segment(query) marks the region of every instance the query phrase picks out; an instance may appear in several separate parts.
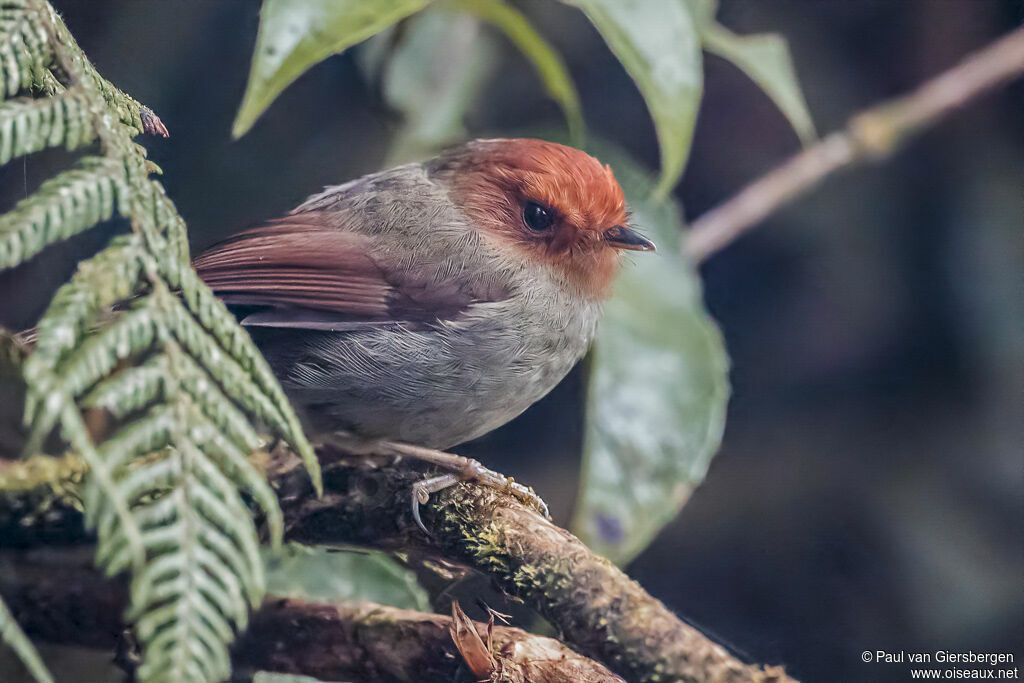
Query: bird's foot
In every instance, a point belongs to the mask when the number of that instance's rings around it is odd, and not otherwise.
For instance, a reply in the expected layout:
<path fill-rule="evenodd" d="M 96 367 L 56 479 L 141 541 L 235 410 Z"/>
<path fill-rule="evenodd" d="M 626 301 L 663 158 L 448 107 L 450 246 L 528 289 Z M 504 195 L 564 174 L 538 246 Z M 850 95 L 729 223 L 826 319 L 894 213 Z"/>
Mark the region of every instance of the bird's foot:
<path fill-rule="evenodd" d="M 463 481 L 472 481 L 508 493 L 524 504 L 535 509 L 546 518 L 550 517 L 547 505 L 531 488 L 518 483 L 512 479 L 485 467 L 477 460 L 433 449 L 396 442 L 385 442 L 381 444 L 390 454 L 413 457 L 453 471 L 417 482 L 412 488 L 412 514 L 419 527 L 429 534 L 421 519 L 420 506 L 428 502 L 431 494 L 441 491 Z"/>

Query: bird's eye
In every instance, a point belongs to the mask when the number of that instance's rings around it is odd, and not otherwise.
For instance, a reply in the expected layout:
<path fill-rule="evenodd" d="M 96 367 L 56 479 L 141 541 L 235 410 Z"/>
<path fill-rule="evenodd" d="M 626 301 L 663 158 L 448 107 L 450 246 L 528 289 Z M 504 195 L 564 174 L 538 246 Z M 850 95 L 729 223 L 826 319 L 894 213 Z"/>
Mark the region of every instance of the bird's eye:
<path fill-rule="evenodd" d="M 539 203 L 530 201 L 525 204 L 523 217 L 525 225 L 531 230 L 535 232 L 542 232 L 550 228 L 554 220 L 554 215 L 553 211 Z"/>

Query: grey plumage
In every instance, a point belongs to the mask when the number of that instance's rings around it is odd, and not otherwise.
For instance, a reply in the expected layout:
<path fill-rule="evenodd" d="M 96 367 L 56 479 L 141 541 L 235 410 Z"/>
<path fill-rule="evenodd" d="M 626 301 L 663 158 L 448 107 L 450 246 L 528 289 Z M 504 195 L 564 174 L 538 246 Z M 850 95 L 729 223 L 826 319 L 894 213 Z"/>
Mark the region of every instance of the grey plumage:
<path fill-rule="evenodd" d="M 316 224 L 320 235 L 348 234 L 354 243 L 372 238 L 371 264 L 354 261 L 342 275 L 348 281 L 370 283 L 351 295 L 356 303 L 340 311 L 275 305 L 274 295 L 253 294 L 238 282 L 237 265 L 217 269 L 238 250 L 230 244 L 196 260 L 197 270 L 227 302 L 256 307 L 244 321 L 315 438 L 340 440 L 349 448 L 371 448 L 374 441 L 383 439 L 445 449 L 484 434 L 515 417 L 553 388 L 584 354 L 595 333 L 600 303 L 580 296 L 554 271 L 527 270 L 523 261 L 480 232 L 448 196 L 447 185 L 437 182 L 429 166 L 407 165 L 327 189 L 309 199 L 282 221 L 283 226 Z M 304 288 L 302 264 L 286 263 L 289 280 Z M 246 277 L 258 277 L 264 262 L 261 255 L 252 262 Z M 258 306 L 267 295 L 270 306 Z"/>

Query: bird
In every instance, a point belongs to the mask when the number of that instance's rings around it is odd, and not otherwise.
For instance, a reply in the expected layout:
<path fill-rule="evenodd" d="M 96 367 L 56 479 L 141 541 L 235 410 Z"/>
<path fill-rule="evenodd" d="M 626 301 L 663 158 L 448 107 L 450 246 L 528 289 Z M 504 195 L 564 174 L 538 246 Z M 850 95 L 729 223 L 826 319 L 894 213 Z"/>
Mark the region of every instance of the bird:
<path fill-rule="evenodd" d="M 557 385 L 586 352 L 594 338 L 602 308 L 627 251 L 654 251 L 655 245 L 629 225 L 628 205 L 610 167 L 578 149 L 538 139 L 492 139 L 471 140 L 432 159 L 373 173 L 314 194 L 288 214 L 214 244 L 193 259 L 198 276 L 239 316 L 314 440 L 333 443 L 355 453 L 412 456 L 451 470 L 414 486 L 413 513 L 420 526 L 419 506 L 433 493 L 464 478 L 508 488 L 547 510 L 531 491 L 449 449 L 487 433 L 515 418 Z"/>

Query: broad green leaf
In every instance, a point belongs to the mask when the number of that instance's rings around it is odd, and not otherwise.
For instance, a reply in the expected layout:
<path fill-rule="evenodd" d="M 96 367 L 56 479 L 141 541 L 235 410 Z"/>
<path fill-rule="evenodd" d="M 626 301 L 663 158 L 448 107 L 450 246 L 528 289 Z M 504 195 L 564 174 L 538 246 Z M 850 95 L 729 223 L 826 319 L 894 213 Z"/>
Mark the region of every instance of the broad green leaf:
<path fill-rule="evenodd" d="M 255 121 L 282 91 L 309 68 L 326 58 L 364 40 L 424 7 L 430 0 L 264 0 L 261 12 L 260 24 L 246 91 L 232 130 L 232 135 L 237 138 L 246 133 Z"/>
<path fill-rule="evenodd" d="M 382 83 L 383 95 L 390 106 L 402 114 L 403 126 L 395 137 L 389 156 L 389 164 L 401 163 L 431 155 L 438 149 L 466 137 L 463 121 L 466 112 L 476 98 L 494 63 L 493 46 L 484 40 L 479 21 L 472 16 L 441 7 L 431 7 L 411 18 L 403 28 L 401 39 L 383 68 Z M 377 47 L 370 41 L 366 47 Z"/>
<path fill-rule="evenodd" d="M 721 335 L 703 306 L 698 275 L 680 253 L 681 212 L 677 202 L 650 198 L 653 180 L 622 154 L 602 147 L 594 152 L 602 161 L 610 163 L 626 194 L 632 213 L 631 224 L 657 243 L 657 252 L 635 255 L 618 276 L 613 297 L 606 306 L 593 351 L 588 388 L 584 470 L 573 529 L 594 550 L 620 564 L 630 561 L 678 511 L 704 476 L 722 437 L 728 393 L 728 362 Z"/>
<path fill-rule="evenodd" d="M 690 149 L 703 83 L 702 58 L 697 24 L 691 6 L 683 0 L 563 0 L 581 8 L 636 83 L 647 105 L 654 123 L 661 152 L 661 175 L 653 193 L 662 198 L 675 186 L 683 172 Z"/>
<path fill-rule="evenodd" d="M 453 0 L 454 6 L 475 15 L 499 28 L 532 64 L 550 96 L 560 105 L 566 119 L 572 144 L 578 147 L 583 145 L 585 128 L 578 94 L 567 68 L 560 56 L 548 42 L 534 28 L 523 14 L 501 0 Z"/>
<path fill-rule="evenodd" d="M 816 133 L 807 105 L 800 88 L 786 40 L 778 34 L 762 34 L 746 36 L 738 36 L 719 24 L 711 22 L 702 28 L 702 39 L 704 47 L 708 52 L 727 59 L 738 67 L 760 86 L 787 118 L 802 142 L 806 145 L 814 141 Z"/>
<path fill-rule="evenodd" d="M 366 600 L 396 607 L 429 611 L 429 600 L 425 592 L 418 584 L 414 574 L 382 552 L 344 551 L 306 548 L 298 545 L 289 545 L 280 553 L 267 556 L 267 593 L 271 595 L 326 601 L 346 601 Z"/>

